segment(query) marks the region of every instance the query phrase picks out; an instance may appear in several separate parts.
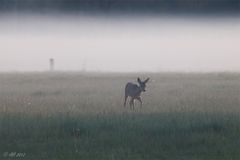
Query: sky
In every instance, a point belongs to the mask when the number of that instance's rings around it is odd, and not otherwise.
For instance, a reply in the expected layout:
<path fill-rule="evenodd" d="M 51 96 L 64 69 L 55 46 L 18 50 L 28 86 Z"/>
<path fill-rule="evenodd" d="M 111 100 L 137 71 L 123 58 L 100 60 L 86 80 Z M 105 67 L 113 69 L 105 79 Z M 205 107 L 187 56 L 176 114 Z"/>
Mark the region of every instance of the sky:
<path fill-rule="evenodd" d="M 49 59 L 54 57 L 55 63 L 55 69 L 63 71 L 80 71 L 84 70 L 89 71 L 116 72 L 151 72 L 172 71 L 195 72 L 205 72 L 240 71 L 240 19 L 237 17 L 224 18 L 219 17 L 153 16 L 142 15 L 122 16 L 100 16 L 78 15 L 55 15 L 7 14 L 0 16 L 0 72 L 11 71 L 45 71 L 49 70 Z"/>

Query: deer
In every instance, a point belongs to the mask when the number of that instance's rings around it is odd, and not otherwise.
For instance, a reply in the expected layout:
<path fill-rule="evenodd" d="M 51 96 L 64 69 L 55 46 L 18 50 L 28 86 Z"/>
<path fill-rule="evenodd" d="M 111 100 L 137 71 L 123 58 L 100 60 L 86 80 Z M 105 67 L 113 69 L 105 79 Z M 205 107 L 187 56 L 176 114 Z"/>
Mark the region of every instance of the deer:
<path fill-rule="evenodd" d="M 141 93 L 146 91 L 146 84 L 149 80 L 151 78 L 148 78 L 144 81 L 140 81 L 142 80 L 138 77 L 137 79 L 138 85 L 130 82 L 126 84 L 125 89 L 125 94 L 124 107 L 126 107 L 126 103 L 129 96 L 131 98 L 129 104 L 131 109 L 132 108 L 134 111 L 134 101 L 135 99 L 139 101 L 140 103 L 141 108 L 142 106 L 142 104 Z"/>

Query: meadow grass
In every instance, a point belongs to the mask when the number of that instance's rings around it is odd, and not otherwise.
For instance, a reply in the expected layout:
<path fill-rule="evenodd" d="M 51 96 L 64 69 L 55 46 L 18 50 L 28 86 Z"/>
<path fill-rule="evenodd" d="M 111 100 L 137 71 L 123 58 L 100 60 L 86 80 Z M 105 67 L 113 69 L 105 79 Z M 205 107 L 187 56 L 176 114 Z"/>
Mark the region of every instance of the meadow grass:
<path fill-rule="evenodd" d="M 215 73 L 207 74 L 193 73 L 189 74 L 179 73 L 163 73 L 155 74 L 151 73 L 131 74 L 68 73 L 67 73 L 59 72 L 55 73 L 0 73 L 0 159 L 53 160 L 64 159 L 120 159 L 139 160 L 143 159 L 192 160 L 220 160 L 240 159 L 240 74 L 234 73 Z M 124 89 L 126 82 L 135 81 L 138 76 L 152 78 L 147 87 L 147 92 L 142 95 L 144 103 L 142 109 L 137 103 L 134 112 L 129 107 L 123 108 Z M 6 152 L 25 153 L 24 157 L 12 157 L 6 156 Z"/>

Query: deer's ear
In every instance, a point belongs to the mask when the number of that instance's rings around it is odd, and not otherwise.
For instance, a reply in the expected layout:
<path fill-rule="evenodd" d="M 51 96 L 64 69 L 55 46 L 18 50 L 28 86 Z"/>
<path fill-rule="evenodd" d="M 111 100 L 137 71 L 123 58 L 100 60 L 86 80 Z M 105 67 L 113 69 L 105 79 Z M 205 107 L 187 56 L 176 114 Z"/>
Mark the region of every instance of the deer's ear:
<path fill-rule="evenodd" d="M 141 82 L 141 81 L 139 77 L 138 76 L 137 80 L 140 84 Z"/>
<path fill-rule="evenodd" d="M 146 83 L 148 82 L 150 78 L 148 78 L 143 82 Z"/>

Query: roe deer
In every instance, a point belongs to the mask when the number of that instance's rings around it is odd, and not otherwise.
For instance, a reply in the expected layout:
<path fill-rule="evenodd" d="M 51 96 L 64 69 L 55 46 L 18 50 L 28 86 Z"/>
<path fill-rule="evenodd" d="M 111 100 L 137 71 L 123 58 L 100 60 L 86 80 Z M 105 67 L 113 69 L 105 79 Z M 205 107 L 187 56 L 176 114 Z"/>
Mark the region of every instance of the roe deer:
<path fill-rule="evenodd" d="M 130 83 L 130 82 L 126 84 L 125 91 L 125 96 L 124 107 L 126 106 L 126 102 L 128 97 L 128 95 L 131 99 L 129 104 L 132 109 L 134 109 L 134 100 L 137 99 L 140 103 L 142 108 L 142 101 L 140 96 L 141 94 L 141 92 L 145 92 L 146 90 L 145 91 L 146 84 L 149 80 L 149 79 L 148 77 L 145 81 L 141 81 L 140 78 L 137 78 L 137 80 L 139 84 L 139 85 L 132 83 Z"/>

